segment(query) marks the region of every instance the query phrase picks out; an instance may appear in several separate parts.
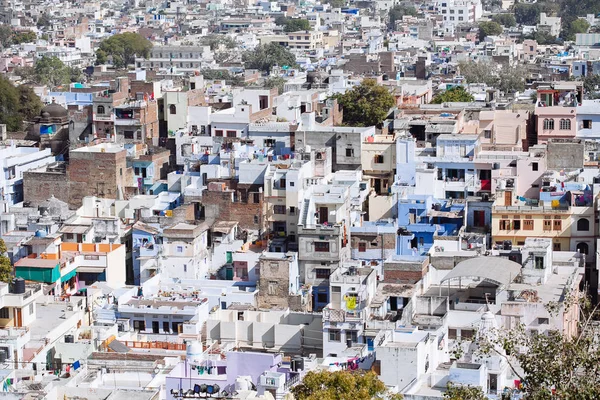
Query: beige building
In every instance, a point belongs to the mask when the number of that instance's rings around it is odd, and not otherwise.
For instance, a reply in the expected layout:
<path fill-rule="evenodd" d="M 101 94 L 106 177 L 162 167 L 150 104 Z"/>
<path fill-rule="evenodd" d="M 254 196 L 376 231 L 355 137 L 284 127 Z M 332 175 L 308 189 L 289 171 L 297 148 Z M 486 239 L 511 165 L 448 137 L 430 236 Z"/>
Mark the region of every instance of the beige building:
<path fill-rule="evenodd" d="M 515 111 L 509 110 L 494 110 L 492 111 L 481 111 L 479 115 L 479 125 L 480 141 L 482 150 L 507 151 L 522 151 L 526 148 L 527 122 L 530 116 L 528 111 L 522 110 Z"/>
<path fill-rule="evenodd" d="M 296 32 L 292 32 L 288 33 L 288 48 L 292 49 L 305 50 L 314 50 L 323 46 L 323 33 L 315 31 L 300 31 Z"/>

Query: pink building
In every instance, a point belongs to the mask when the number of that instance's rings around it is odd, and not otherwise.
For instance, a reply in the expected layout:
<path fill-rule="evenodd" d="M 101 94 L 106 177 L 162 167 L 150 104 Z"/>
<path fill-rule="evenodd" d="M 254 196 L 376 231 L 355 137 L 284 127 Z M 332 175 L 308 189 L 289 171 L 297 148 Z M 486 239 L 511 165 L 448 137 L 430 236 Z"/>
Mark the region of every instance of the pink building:
<path fill-rule="evenodd" d="M 547 143 L 549 139 L 568 139 L 576 137 L 576 121 L 577 107 L 581 104 L 583 96 L 583 87 L 581 82 L 557 82 L 538 86 L 537 91 L 537 100 L 535 110 L 537 132 L 539 145 Z"/>

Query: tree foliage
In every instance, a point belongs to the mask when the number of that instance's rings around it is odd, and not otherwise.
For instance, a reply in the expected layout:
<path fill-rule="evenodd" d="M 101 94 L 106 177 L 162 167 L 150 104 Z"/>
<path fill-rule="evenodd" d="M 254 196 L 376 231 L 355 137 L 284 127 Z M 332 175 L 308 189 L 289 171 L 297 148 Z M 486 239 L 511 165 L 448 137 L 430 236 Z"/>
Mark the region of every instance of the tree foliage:
<path fill-rule="evenodd" d="M 516 26 L 516 20 L 514 15 L 509 13 L 499 13 L 501 14 L 496 14 L 492 16 L 492 21 L 497 23 L 503 26 L 508 28 Z"/>
<path fill-rule="evenodd" d="M 407 4 L 399 3 L 390 9 L 388 13 L 389 22 L 389 26 L 391 30 L 395 30 L 396 22 L 401 21 L 404 16 L 417 16 L 417 11 L 412 4 Z"/>
<path fill-rule="evenodd" d="M 125 68 L 129 64 L 134 63 L 136 57 L 148 58 L 152 47 L 152 43 L 138 33 L 127 32 L 119 34 L 116 34 L 101 42 L 99 49 L 100 54 L 96 53 L 97 57 L 96 64 L 101 64 L 105 62 L 111 57 L 112 63 L 116 68 Z"/>
<path fill-rule="evenodd" d="M 243 53 L 242 58 L 244 64 L 247 69 L 256 69 L 268 73 L 274 65 L 283 66 L 296 66 L 295 56 L 286 48 L 276 43 L 269 43 L 269 44 L 257 46 L 254 50 L 250 50 Z"/>
<path fill-rule="evenodd" d="M 11 27 L 7 25 L 2 24 L 1 26 L 0 24 L 0 44 L 4 47 L 10 46 L 12 43 L 12 36 L 13 32 Z"/>
<path fill-rule="evenodd" d="M 583 80 L 584 92 L 587 98 L 596 99 L 600 97 L 600 75 L 596 74 L 588 74 Z"/>
<path fill-rule="evenodd" d="M 0 124 L 6 124 L 9 132 L 20 131 L 23 127 L 23 120 L 29 120 L 40 113 L 42 104 L 39 98 L 30 87 L 24 86 L 15 87 L 8 79 L 0 76 Z"/>
<path fill-rule="evenodd" d="M 539 22 L 540 16 L 540 6 L 537 4 L 529 4 L 520 2 L 515 4 L 513 10 L 515 17 L 516 23 L 523 25 L 535 25 Z"/>
<path fill-rule="evenodd" d="M 484 40 L 488 36 L 496 36 L 502 34 L 503 30 L 502 26 L 498 23 L 493 21 L 485 21 L 479 23 L 479 40 Z"/>
<path fill-rule="evenodd" d="M 470 102 L 474 101 L 474 97 L 469 93 L 466 90 L 463 86 L 455 86 L 440 93 L 435 96 L 431 102 L 433 104 L 440 104 L 450 102 Z"/>
<path fill-rule="evenodd" d="M 469 385 L 465 386 L 461 385 L 456 385 L 449 383 L 443 397 L 446 400 L 487 400 L 487 398 L 480 387 L 474 387 Z"/>
<path fill-rule="evenodd" d="M 296 18 L 285 18 L 285 21 L 277 20 L 275 21 L 284 27 L 284 31 L 289 33 L 290 32 L 307 31 L 311 30 L 310 22 L 306 19 Z"/>
<path fill-rule="evenodd" d="M 476 62 L 470 61 L 458 63 L 459 69 L 462 76 L 464 76 L 468 83 L 483 83 L 490 87 L 494 87 L 506 93 L 511 93 L 524 90 L 527 72 L 524 66 L 520 65 L 515 66 L 511 65 L 504 65 L 488 62 Z"/>
<path fill-rule="evenodd" d="M 476 342 L 481 355 L 497 355 L 505 360 L 513 372 L 523 383 L 524 398 L 528 400 L 557 399 L 573 399 L 590 400 L 600 398 L 600 350 L 597 339 L 599 326 L 592 319 L 596 311 L 590 304 L 588 299 L 578 294 L 567 294 L 562 307 L 555 303 L 546 304 L 546 308 L 551 316 L 556 317 L 579 314 L 577 335 L 567 335 L 557 330 L 550 330 L 543 333 L 532 333 L 521 324 L 508 331 L 504 329 L 496 329 L 489 334 L 479 336 Z"/>
<path fill-rule="evenodd" d="M 398 400 L 402 398 L 400 395 L 392 395 L 388 394 L 385 384 L 380 380 L 374 372 L 362 372 L 340 371 L 333 372 L 323 371 L 318 372 L 312 371 L 307 373 L 302 382 L 291 390 L 296 399 L 301 400 L 309 400 L 370 399 L 380 399 L 385 398 Z"/>
<path fill-rule="evenodd" d="M 345 6 L 346 5 L 346 1 L 344 0 L 325 0 L 324 3 L 328 4 L 333 8 L 341 8 Z"/>
<path fill-rule="evenodd" d="M 82 75 L 81 70 L 75 67 L 67 67 L 62 61 L 56 57 L 49 57 L 45 56 L 36 61 L 34 67 L 21 67 L 15 69 L 15 74 L 19 75 L 24 82 L 40 85 L 47 85 L 53 90 L 61 86 L 67 85 L 72 82 L 76 82 L 80 80 Z"/>
<path fill-rule="evenodd" d="M 36 26 L 39 28 L 47 27 L 51 26 L 51 21 L 49 17 L 46 13 L 43 13 L 38 19 L 36 23 Z"/>
<path fill-rule="evenodd" d="M 37 37 L 37 36 L 34 32 L 30 31 L 21 31 L 17 32 L 15 31 L 12 36 L 12 44 L 31 43 L 36 41 Z"/>
<path fill-rule="evenodd" d="M 564 40 L 568 40 L 571 41 L 575 40 L 577 33 L 586 33 L 590 27 L 590 24 L 586 20 L 578 18 L 564 24 L 563 23 L 564 28 L 561 34 Z"/>
<path fill-rule="evenodd" d="M 221 48 L 230 49 L 236 49 L 236 42 L 232 37 L 224 35 L 216 34 L 211 34 L 203 37 L 201 40 L 201 44 L 205 46 L 209 46 L 211 51 L 217 50 Z"/>
<path fill-rule="evenodd" d="M 10 260 L 6 254 L 7 248 L 4 241 L 0 237 L 0 281 L 8 283 L 11 282 L 12 278 L 13 267 L 12 266 Z"/>
<path fill-rule="evenodd" d="M 372 79 L 364 79 L 361 84 L 356 86 L 342 94 L 334 96 L 343 108 L 344 115 L 343 120 L 345 125 L 354 126 L 372 126 L 381 123 L 388 115 L 390 110 L 395 104 L 395 100 L 391 93 L 385 87 L 378 85 L 376 81 Z"/>
<path fill-rule="evenodd" d="M 262 85 L 262 87 L 269 89 L 273 88 L 277 88 L 279 94 L 282 94 L 284 90 L 284 86 L 287 80 L 281 77 L 270 77 L 265 79 Z"/>
<path fill-rule="evenodd" d="M 231 74 L 228 70 L 220 69 L 208 69 L 208 68 L 201 71 L 202 76 L 207 80 L 222 80 L 231 85 L 238 86 L 244 86 L 244 81 L 243 77 Z"/>

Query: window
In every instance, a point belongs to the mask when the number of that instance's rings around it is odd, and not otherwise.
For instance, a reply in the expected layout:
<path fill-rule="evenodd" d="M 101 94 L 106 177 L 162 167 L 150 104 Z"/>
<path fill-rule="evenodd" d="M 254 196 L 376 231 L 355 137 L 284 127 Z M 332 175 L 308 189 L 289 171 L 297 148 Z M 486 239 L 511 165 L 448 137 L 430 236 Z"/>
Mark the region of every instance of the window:
<path fill-rule="evenodd" d="M 99 105 L 97 108 L 97 114 L 105 114 L 105 107 L 103 105 Z"/>
<path fill-rule="evenodd" d="M 464 18 L 461 16 L 459 16 L 458 19 L 459 21 L 463 21 Z"/>
<path fill-rule="evenodd" d="M 513 220 L 513 227 L 511 227 L 515 230 L 520 230 L 521 228 L 521 221 L 519 220 Z"/>
<path fill-rule="evenodd" d="M 366 243 L 364 242 L 360 242 L 358 246 L 358 251 L 361 252 L 365 252 L 366 250 Z"/>
<path fill-rule="evenodd" d="M 534 268 L 537 269 L 544 269 L 544 257 L 539 256 L 535 256 L 534 259 Z"/>
<path fill-rule="evenodd" d="M 382 155 L 376 155 L 374 158 L 374 163 L 376 163 L 380 164 L 384 163 L 384 156 Z"/>
<path fill-rule="evenodd" d="M 474 332 L 473 330 L 469 329 L 461 329 L 461 339 L 469 339 L 473 338 Z"/>
<path fill-rule="evenodd" d="M 524 220 L 523 223 L 523 229 L 526 230 L 534 230 L 534 221 L 532 220 Z"/>
<path fill-rule="evenodd" d="M 257 224 L 258 224 L 259 220 L 258 216 L 255 215 L 253 221 L 254 219 L 254 223 Z"/>
<path fill-rule="evenodd" d="M 172 114 L 176 114 L 177 112 L 176 105 L 172 104 L 170 105 L 169 106 L 169 113 Z"/>
<path fill-rule="evenodd" d="M 274 139 L 265 139 L 263 143 L 264 143 L 264 147 L 275 147 L 276 143 L 276 140 Z"/>
<path fill-rule="evenodd" d="M 584 120 L 583 119 L 582 124 L 583 129 L 592 129 L 592 120 Z"/>
<path fill-rule="evenodd" d="M 491 138 L 492 131 L 490 130 L 484 130 L 484 138 L 489 139 Z"/>
<path fill-rule="evenodd" d="M 314 251 L 317 252 L 328 252 L 330 251 L 330 247 L 329 242 L 314 242 Z"/>
<path fill-rule="evenodd" d="M 539 325 L 548 324 L 549 324 L 549 318 L 538 318 L 537 321 Z"/>
<path fill-rule="evenodd" d="M 571 128 L 571 123 L 570 119 L 561 119 L 559 123 L 560 130 L 570 130 Z"/>
<path fill-rule="evenodd" d="M 183 251 L 183 246 L 177 246 L 177 251 L 178 253 L 182 253 Z"/>
<path fill-rule="evenodd" d="M 274 205 L 274 214 L 277 214 L 282 215 L 286 214 L 286 209 L 285 205 Z"/>
<path fill-rule="evenodd" d="M 184 264 L 183 267 L 184 273 L 187 273 L 187 264 Z"/>
<path fill-rule="evenodd" d="M 353 157 L 354 155 L 354 149 L 352 148 L 347 148 L 346 151 L 346 157 Z"/>
<path fill-rule="evenodd" d="M 561 251 L 561 243 L 553 243 L 553 251 Z"/>
<path fill-rule="evenodd" d="M 456 20 L 455 19 L 454 15 L 453 17 L 452 15 L 449 19 L 452 21 Z"/>
<path fill-rule="evenodd" d="M 548 130 L 553 130 L 554 128 L 554 119 L 544 119 L 543 122 L 543 129 Z"/>
<path fill-rule="evenodd" d="M 9 319 L 9 308 L 5 307 L 4 307 L 0 309 L 0 319 Z"/>
<path fill-rule="evenodd" d="M 464 10 L 461 9 L 459 10 L 458 11 L 459 14 L 463 14 Z"/>
<path fill-rule="evenodd" d="M 220 137 L 224 136 L 223 135 L 223 130 L 215 130 L 215 136 Z"/>
<path fill-rule="evenodd" d="M 581 218 L 583 219 L 579 219 L 577 223 L 577 230 L 580 231 L 589 231 L 589 228 L 590 224 L 588 219 L 587 219 Z"/>
<path fill-rule="evenodd" d="M 275 295 L 277 291 L 278 283 L 278 281 L 274 280 L 276 281 L 269 281 L 268 284 L 268 294 L 273 295 Z"/>
<path fill-rule="evenodd" d="M 543 229 L 545 231 L 551 231 L 552 229 L 552 221 L 550 220 L 544 220 Z"/>
<path fill-rule="evenodd" d="M 538 171 L 539 167 L 539 164 L 537 162 L 533 162 L 532 165 L 532 171 Z"/>
<path fill-rule="evenodd" d="M 132 131 L 124 131 L 124 138 L 127 139 L 134 139 L 134 132 Z"/>
<path fill-rule="evenodd" d="M 294 187 L 295 186 L 294 182 L 290 182 L 289 185 L 290 187 Z"/>
<path fill-rule="evenodd" d="M 279 188 L 281 189 L 285 189 L 286 187 L 286 180 L 285 178 L 281 178 L 279 181 Z"/>
<path fill-rule="evenodd" d="M 448 339 L 456 339 L 457 337 L 457 331 L 458 330 L 449 328 L 448 331 Z"/>
<path fill-rule="evenodd" d="M 510 230 L 510 220 L 500 220 L 499 223 L 499 229 L 502 230 Z"/>
<path fill-rule="evenodd" d="M 289 215 L 295 215 L 296 209 L 294 206 L 291 206 L 289 210 Z"/>
<path fill-rule="evenodd" d="M 330 274 L 330 269 L 318 268 L 314 271 L 316 271 L 316 278 L 319 279 L 328 279 Z"/>
<path fill-rule="evenodd" d="M 227 137 L 236 137 L 237 135 L 237 131 L 235 131 L 227 130 L 226 135 L 227 133 Z"/>
<path fill-rule="evenodd" d="M 329 341 L 332 342 L 340 342 L 341 340 L 341 331 L 338 329 L 329 329 Z"/>
<path fill-rule="evenodd" d="M 556 231 L 561 231 L 562 229 L 562 220 L 558 219 L 560 220 L 555 219 L 553 222 L 553 230 Z"/>
<path fill-rule="evenodd" d="M 346 339 L 348 339 L 352 340 L 353 343 L 358 343 L 358 332 L 354 330 L 349 330 L 347 331 L 346 332 Z"/>

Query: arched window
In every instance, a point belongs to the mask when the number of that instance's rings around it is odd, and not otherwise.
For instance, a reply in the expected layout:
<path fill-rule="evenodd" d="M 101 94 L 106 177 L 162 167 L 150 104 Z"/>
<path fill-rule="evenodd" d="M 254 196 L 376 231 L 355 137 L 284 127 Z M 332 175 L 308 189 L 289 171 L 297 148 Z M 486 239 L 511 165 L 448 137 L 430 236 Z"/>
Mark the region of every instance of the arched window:
<path fill-rule="evenodd" d="M 103 105 L 99 105 L 97 108 L 97 114 L 103 114 L 101 115 L 105 114 L 105 107 Z"/>
<path fill-rule="evenodd" d="M 587 243 L 581 242 L 582 243 L 578 243 L 576 247 L 577 251 L 582 254 L 586 254 L 587 255 L 589 251 L 589 247 Z"/>
<path fill-rule="evenodd" d="M 554 128 L 554 119 L 544 119 L 543 124 L 543 129 L 548 130 L 553 130 Z"/>
<path fill-rule="evenodd" d="M 571 128 L 571 123 L 570 119 L 561 119 L 560 122 L 560 129 L 563 130 L 570 130 Z"/>
<path fill-rule="evenodd" d="M 177 114 L 176 105 L 172 104 L 170 105 L 169 106 L 169 113 L 172 114 L 176 114 L 176 112 Z"/>
<path fill-rule="evenodd" d="M 589 231 L 590 225 L 589 220 L 584 218 L 577 220 L 577 230 L 580 231 Z"/>

